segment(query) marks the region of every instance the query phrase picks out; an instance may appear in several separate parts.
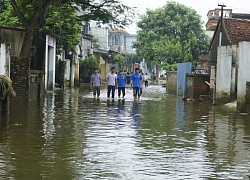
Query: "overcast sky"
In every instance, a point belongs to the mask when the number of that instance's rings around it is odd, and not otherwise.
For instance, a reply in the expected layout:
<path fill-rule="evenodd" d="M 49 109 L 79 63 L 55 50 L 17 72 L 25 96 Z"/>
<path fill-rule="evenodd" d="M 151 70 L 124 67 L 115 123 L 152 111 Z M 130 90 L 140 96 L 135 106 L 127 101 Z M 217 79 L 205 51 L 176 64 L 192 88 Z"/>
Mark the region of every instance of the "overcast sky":
<path fill-rule="evenodd" d="M 175 1 L 185 5 L 194 9 L 202 16 L 202 21 L 206 22 L 207 21 L 207 17 L 206 17 L 208 10 L 215 9 L 213 8 L 218 8 L 218 3 L 223 3 L 227 6 L 226 8 L 234 9 L 233 10 L 233 12 L 238 13 L 250 13 L 250 1 L 248 0 L 223 0 L 225 1 L 217 0 L 175 0 Z M 147 8 L 150 9 L 155 9 L 161 7 L 166 4 L 167 0 L 121 0 L 123 3 L 129 6 L 136 7 L 139 12 L 143 14 L 145 13 Z M 132 25 L 126 29 L 130 34 L 135 33 L 137 29 L 135 24 L 133 25 Z"/>

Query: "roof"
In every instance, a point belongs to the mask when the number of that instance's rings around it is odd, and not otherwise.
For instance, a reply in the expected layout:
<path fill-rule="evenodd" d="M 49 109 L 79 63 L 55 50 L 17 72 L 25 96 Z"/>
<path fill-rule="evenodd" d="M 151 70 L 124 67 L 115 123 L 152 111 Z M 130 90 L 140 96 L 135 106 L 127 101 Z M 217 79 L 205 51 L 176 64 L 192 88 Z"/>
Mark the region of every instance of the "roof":
<path fill-rule="evenodd" d="M 24 28 L 20 28 L 5 26 L 0 26 L 0 29 L 4 29 L 14 31 L 20 31 L 25 32 L 25 29 Z M 51 35 L 56 38 L 61 39 L 65 39 L 59 35 L 52 33 L 51 33 L 48 31 L 41 31 L 38 33 L 45 35 Z"/>
<path fill-rule="evenodd" d="M 225 18 L 223 19 L 227 34 L 231 43 L 231 45 L 237 45 L 242 41 L 250 41 L 250 20 L 246 19 L 230 18 Z M 210 44 L 209 51 L 211 48 L 217 31 L 219 31 L 220 23 L 220 18 L 217 25 L 217 26 Z"/>
<path fill-rule="evenodd" d="M 250 20 L 246 19 L 229 18 L 225 18 L 224 21 L 227 31 L 228 34 L 232 45 L 237 45 L 242 41 L 250 41 Z"/>
<path fill-rule="evenodd" d="M 232 18 L 246 19 L 250 19 L 250 14 L 242 13 L 232 13 Z"/>

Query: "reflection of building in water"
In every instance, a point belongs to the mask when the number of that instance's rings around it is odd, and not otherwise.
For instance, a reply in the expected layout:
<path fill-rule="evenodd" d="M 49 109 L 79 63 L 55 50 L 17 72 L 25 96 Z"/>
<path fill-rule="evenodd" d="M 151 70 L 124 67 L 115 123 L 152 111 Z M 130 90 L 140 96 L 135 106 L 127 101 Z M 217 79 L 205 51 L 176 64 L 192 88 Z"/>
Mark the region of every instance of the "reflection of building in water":
<path fill-rule="evenodd" d="M 207 142 L 205 147 L 208 152 L 208 157 L 211 163 L 211 167 L 218 177 L 225 179 L 229 179 L 228 172 L 231 172 L 230 175 L 235 174 L 235 177 L 247 177 L 247 171 L 244 175 L 244 171 L 240 172 L 236 169 L 240 169 L 245 166 L 250 161 L 249 154 L 249 144 L 245 139 L 246 136 L 244 131 L 244 127 L 242 117 L 236 117 L 234 112 L 228 114 L 228 110 L 222 110 L 218 111 L 216 110 L 211 111 L 208 117 L 208 124 L 206 130 L 205 135 Z M 225 175 L 222 173 L 226 172 Z"/>
<path fill-rule="evenodd" d="M 43 125 L 43 129 L 44 137 L 46 141 L 50 141 L 53 137 L 55 130 L 54 124 L 55 114 L 55 109 L 54 111 L 55 105 L 55 98 L 54 94 L 48 94 L 44 101 L 44 112 Z"/>
<path fill-rule="evenodd" d="M 182 99 L 182 97 L 181 99 L 180 97 L 176 99 L 176 125 L 178 128 L 182 128 L 186 126 L 185 124 L 186 124 L 185 118 L 187 114 L 185 110 L 185 104 Z"/>

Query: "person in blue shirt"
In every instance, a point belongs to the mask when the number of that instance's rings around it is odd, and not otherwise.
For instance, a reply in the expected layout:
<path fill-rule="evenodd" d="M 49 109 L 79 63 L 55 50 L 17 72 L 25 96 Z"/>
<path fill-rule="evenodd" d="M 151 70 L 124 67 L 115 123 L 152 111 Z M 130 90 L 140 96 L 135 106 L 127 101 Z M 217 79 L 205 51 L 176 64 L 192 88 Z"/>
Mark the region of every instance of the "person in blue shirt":
<path fill-rule="evenodd" d="M 118 85 L 118 97 L 119 99 L 121 95 L 121 91 L 122 91 L 123 99 L 125 96 L 125 89 L 127 81 L 125 74 L 124 76 L 123 73 L 120 69 L 119 74 L 117 77 Z"/>
<path fill-rule="evenodd" d="M 133 92 L 134 100 L 137 100 L 137 96 L 138 97 L 138 101 L 140 102 L 141 90 L 142 84 L 142 80 L 143 80 L 142 76 L 139 72 L 139 68 L 135 68 L 135 73 L 134 73 L 130 76 L 131 84 L 133 88 Z"/>

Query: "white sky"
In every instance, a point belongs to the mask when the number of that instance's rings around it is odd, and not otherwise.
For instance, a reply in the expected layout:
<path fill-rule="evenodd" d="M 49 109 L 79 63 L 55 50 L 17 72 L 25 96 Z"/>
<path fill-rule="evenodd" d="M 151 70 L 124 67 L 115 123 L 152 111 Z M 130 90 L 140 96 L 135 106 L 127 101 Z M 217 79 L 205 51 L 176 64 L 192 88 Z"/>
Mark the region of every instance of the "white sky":
<path fill-rule="evenodd" d="M 234 9 L 233 10 L 234 13 L 250 13 L 250 1 L 248 0 L 222 0 L 224 1 L 218 0 L 175 0 L 175 1 L 185 5 L 194 9 L 202 16 L 202 21 L 206 22 L 207 21 L 207 17 L 206 17 L 208 10 L 218 8 L 218 3 L 223 3 L 227 6 L 226 8 Z M 136 7 L 138 12 L 139 11 L 142 15 L 143 14 L 145 13 L 147 8 L 150 9 L 155 9 L 161 7 L 166 4 L 167 0 L 121 0 L 124 4 L 132 7 Z M 135 24 L 134 24 L 125 29 L 130 33 L 135 34 L 137 29 Z"/>

